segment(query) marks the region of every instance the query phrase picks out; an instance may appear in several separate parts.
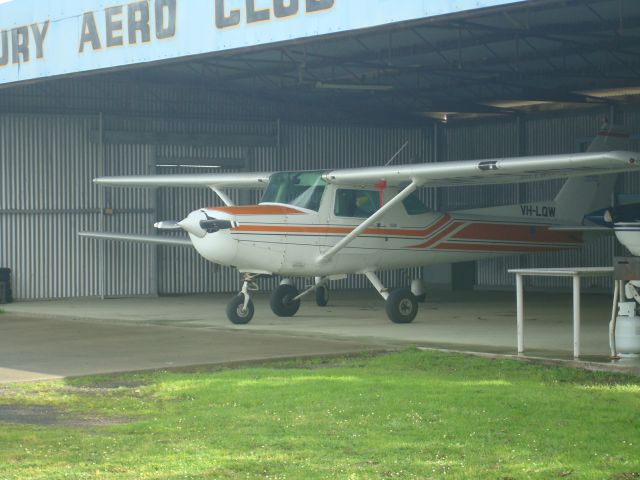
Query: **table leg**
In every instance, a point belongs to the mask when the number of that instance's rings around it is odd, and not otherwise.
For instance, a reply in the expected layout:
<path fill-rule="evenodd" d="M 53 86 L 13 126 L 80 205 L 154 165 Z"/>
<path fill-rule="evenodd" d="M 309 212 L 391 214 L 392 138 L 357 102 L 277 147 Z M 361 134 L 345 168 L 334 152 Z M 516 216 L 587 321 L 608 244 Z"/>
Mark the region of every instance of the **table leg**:
<path fill-rule="evenodd" d="M 579 358 L 580 354 L 580 319 L 581 315 L 580 300 L 580 277 L 576 274 L 573 278 L 573 323 L 574 349 L 574 357 L 575 359 Z"/>
<path fill-rule="evenodd" d="M 610 358 L 614 359 L 617 358 L 617 350 L 615 338 L 615 332 L 617 316 L 619 295 L 619 282 L 616 280 L 614 283 L 613 303 L 612 308 L 611 319 L 609 325 L 609 334 L 610 354 Z"/>
<path fill-rule="evenodd" d="M 517 353 L 521 355 L 524 351 L 524 334 L 523 330 L 524 320 L 523 289 L 523 276 L 520 274 L 516 274 L 517 316 Z"/>

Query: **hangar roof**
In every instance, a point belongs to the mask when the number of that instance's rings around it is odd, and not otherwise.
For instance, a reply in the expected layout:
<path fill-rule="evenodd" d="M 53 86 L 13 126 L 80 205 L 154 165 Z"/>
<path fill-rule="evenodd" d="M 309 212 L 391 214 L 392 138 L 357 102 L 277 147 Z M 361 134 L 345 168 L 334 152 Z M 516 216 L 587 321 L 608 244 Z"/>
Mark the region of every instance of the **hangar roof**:
<path fill-rule="evenodd" d="M 214 55 L 194 60 L 150 67 L 116 74 L 145 82 L 177 82 L 230 91 L 251 91 L 255 95 L 314 108 L 328 108 L 359 113 L 364 117 L 441 117 L 447 114 L 511 114 L 515 112 L 620 101 L 628 102 L 640 99 L 640 2 L 632 0 L 530 0 L 523 3 L 448 15 L 324 37 Z"/>
<path fill-rule="evenodd" d="M 327 111 L 360 121 L 424 122 L 430 118 L 442 119 L 482 115 L 505 115 L 549 109 L 632 102 L 640 100 L 640 2 L 636 0 L 528 0 L 516 3 L 493 0 L 485 4 L 495 6 L 347 31 L 187 57 L 86 75 L 83 81 L 90 82 L 99 78 L 143 85 L 162 84 L 187 86 L 260 98 L 296 107 L 300 110 Z"/>

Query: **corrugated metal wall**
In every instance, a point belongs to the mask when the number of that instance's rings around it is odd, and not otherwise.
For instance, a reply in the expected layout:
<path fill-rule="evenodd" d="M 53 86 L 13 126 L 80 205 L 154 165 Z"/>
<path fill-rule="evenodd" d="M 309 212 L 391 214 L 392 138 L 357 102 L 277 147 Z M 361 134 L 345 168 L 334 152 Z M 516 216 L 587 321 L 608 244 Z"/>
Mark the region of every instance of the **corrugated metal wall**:
<path fill-rule="evenodd" d="M 117 296 L 236 291 L 240 282 L 236 271 L 207 264 L 192 250 L 176 247 L 154 247 L 126 244 L 100 244 L 76 238 L 77 231 L 90 230 L 148 233 L 157 219 L 180 219 L 193 209 L 219 202 L 211 192 L 194 189 L 167 189 L 149 190 L 96 188 L 90 181 L 95 176 L 152 173 L 162 158 L 237 159 L 246 162 L 251 170 L 312 169 L 383 165 L 407 139 L 410 144 L 395 163 L 434 162 L 434 128 L 394 128 L 276 122 L 282 107 L 249 99 L 215 95 L 199 90 L 160 88 L 152 92 L 125 85 L 62 82 L 46 84 L 44 93 L 34 86 L 22 88 L 16 96 L 0 95 L 0 107 L 29 113 L 0 114 L 0 265 L 13 268 L 17 299 L 38 299 L 83 296 Z M 596 132 L 607 109 L 519 118 L 484 120 L 438 127 L 438 161 L 576 151 Z M 90 133 L 101 127 L 108 130 L 193 133 L 279 134 L 279 146 L 256 147 L 115 145 L 102 146 L 90 141 Z M 624 253 L 612 238 L 604 238 L 580 251 L 499 259 L 478 262 L 477 285 L 482 288 L 512 287 L 513 279 L 505 270 L 516 267 L 595 265 L 609 264 L 614 253 Z M 544 182 L 526 185 L 426 190 L 421 193 L 430 206 L 444 210 L 552 199 L 562 182 Z M 628 125 L 634 133 L 640 132 L 640 108 L 618 109 L 615 119 Z M 416 270 L 384 273 L 382 281 L 391 286 L 405 284 L 420 273 Z M 632 175 L 619 182 L 619 192 L 640 193 L 639 175 Z M 531 285 L 542 288 L 566 286 L 561 280 L 531 279 Z M 340 282 L 340 288 L 369 286 L 363 277 Z M 75 111 L 108 111 L 105 116 L 69 113 Z M 65 115 L 33 113 L 38 107 L 42 111 L 65 110 Z M 607 280 L 595 280 L 594 287 L 608 288 Z M 113 210 L 111 215 L 102 215 L 105 206 Z M 267 281 L 262 286 L 270 289 L 275 282 Z"/>
<path fill-rule="evenodd" d="M 383 165 L 407 139 L 411 143 L 395 162 L 406 163 L 431 161 L 432 153 L 430 130 L 411 128 L 388 129 L 371 127 L 279 125 L 273 122 L 257 121 L 210 122 L 175 119 L 128 118 L 70 115 L 7 114 L 0 116 L 0 264 L 13 269 L 17 299 L 44 299 L 80 296 L 118 296 L 237 291 L 240 284 L 237 272 L 229 268 L 218 268 L 204 261 L 192 250 L 176 247 L 154 247 L 123 243 L 99 243 L 77 239 L 77 231 L 100 230 L 127 233 L 149 233 L 157 219 L 181 219 L 192 210 L 220 202 L 211 192 L 203 189 L 99 189 L 91 183 L 92 178 L 102 175 L 126 175 L 152 173 L 162 158 L 243 159 L 255 170 L 335 168 L 365 165 Z M 116 145 L 100 145 L 89 142 L 90 132 L 99 130 L 101 125 L 106 130 L 196 133 L 261 134 L 280 131 L 281 141 L 278 147 L 247 147 Z M 409 278 L 420 277 L 420 268 L 409 271 L 384 273 L 383 278 L 388 285 L 405 284 Z M 340 283 L 341 288 L 369 286 L 362 277 Z M 263 288 L 273 288 L 275 280 L 263 282 Z M 106 207 L 109 214 L 101 214 Z"/>
<path fill-rule="evenodd" d="M 95 119 L 82 117 L 0 115 L 0 264 L 14 270 L 14 287 L 17 298 L 52 298 L 93 295 L 99 292 L 100 274 L 94 267 L 98 252 L 95 245 L 78 241 L 75 233 L 79 230 L 99 228 L 99 193 L 92 187 L 91 179 L 99 172 L 97 162 L 90 160 L 98 157 L 98 149 L 88 141 L 88 131 L 95 126 Z"/>
<path fill-rule="evenodd" d="M 516 122 L 503 120 L 497 122 L 473 124 L 466 125 L 462 127 L 448 126 L 445 130 L 444 159 L 448 161 L 514 156 L 518 156 L 518 130 Z M 518 187 L 513 185 L 501 185 L 488 188 L 483 186 L 471 187 L 460 187 L 441 189 L 439 196 L 439 209 L 443 211 L 516 203 L 518 196 Z"/>

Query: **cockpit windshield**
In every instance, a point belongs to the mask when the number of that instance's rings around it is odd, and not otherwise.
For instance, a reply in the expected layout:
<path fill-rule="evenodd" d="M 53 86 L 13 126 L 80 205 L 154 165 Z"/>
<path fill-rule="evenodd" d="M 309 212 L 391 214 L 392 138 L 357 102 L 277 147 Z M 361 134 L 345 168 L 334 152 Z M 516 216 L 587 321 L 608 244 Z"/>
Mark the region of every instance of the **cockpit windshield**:
<path fill-rule="evenodd" d="M 327 183 L 322 178 L 323 172 L 319 171 L 312 171 L 310 172 L 284 172 L 276 173 L 272 175 L 266 190 L 262 198 L 261 203 L 279 203 L 291 205 L 315 211 L 319 210 L 321 200 Z"/>

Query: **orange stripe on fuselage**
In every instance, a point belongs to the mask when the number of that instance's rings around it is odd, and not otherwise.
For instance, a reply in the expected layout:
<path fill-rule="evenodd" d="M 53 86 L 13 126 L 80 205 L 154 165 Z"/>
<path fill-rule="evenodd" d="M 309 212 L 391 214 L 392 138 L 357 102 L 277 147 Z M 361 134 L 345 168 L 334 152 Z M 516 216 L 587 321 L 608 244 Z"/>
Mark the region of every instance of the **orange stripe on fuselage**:
<path fill-rule="evenodd" d="M 233 215 L 302 215 L 308 213 L 290 207 L 275 205 L 251 205 L 247 206 L 212 207 L 207 210 L 212 210 L 219 211 Z"/>
<path fill-rule="evenodd" d="M 271 225 L 247 224 L 239 225 L 231 230 L 235 232 L 277 233 L 288 234 L 302 233 L 323 234 L 348 234 L 357 227 L 323 226 Z M 448 223 L 449 219 L 449 215 L 444 215 L 433 224 L 421 230 L 414 230 L 391 228 L 372 228 L 364 230 L 363 235 L 396 236 L 425 237 Z"/>
<path fill-rule="evenodd" d="M 427 248 L 433 245 L 440 240 L 445 238 L 463 224 L 464 222 L 458 221 L 453 223 L 438 234 L 436 236 L 421 244 L 411 246 L 408 248 L 423 248 L 421 249 Z"/>
<path fill-rule="evenodd" d="M 567 244 L 582 243 L 581 235 L 573 233 L 550 231 L 548 227 L 540 227 L 532 225 L 520 225 L 477 223 L 472 223 L 464 228 L 459 232 L 455 234 L 453 238 L 464 240 L 473 240 L 527 242 L 538 242 L 562 244 Z"/>

